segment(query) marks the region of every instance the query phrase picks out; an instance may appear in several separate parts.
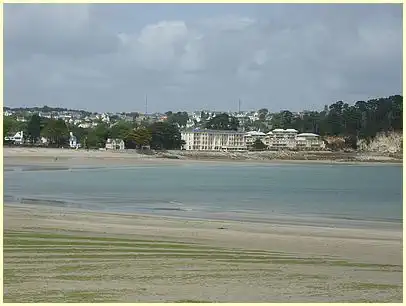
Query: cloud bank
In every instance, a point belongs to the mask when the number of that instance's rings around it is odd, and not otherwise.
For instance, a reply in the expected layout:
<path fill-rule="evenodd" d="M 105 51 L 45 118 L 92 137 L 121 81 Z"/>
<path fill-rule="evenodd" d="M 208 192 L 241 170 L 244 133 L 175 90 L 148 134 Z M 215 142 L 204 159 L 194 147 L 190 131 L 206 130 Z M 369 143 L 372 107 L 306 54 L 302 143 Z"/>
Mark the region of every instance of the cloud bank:
<path fill-rule="evenodd" d="M 269 4 L 250 6 L 256 10 L 235 9 L 218 13 L 215 5 L 201 5 L 206 14 L 198 14 L 187 5 L 172 5 L 178 7 L 176 17 L 155 13 L 160 5 L 116 5 L 107 7 L 102 5 L 20 5 L 6 4 L 4 12 L 4 67 L 5 106 L 57 105 L 72 108 L 82 108 L 97 111 L 144 111 L 144 96 L 148 93 L 149 111 L 210 109 L 223 110 L 237 110 L 240 97 L 243 109 L 255 109 L 266 107 L 273 111 L 284 109 L 298 110 L 319 108 L 339 100 L 353 102 L 357 100 L 402 93 L 402 8 L 400 4 L 376 5 L 283 5 Z M 140 16 L 147 16 L 140 22 Z"/>

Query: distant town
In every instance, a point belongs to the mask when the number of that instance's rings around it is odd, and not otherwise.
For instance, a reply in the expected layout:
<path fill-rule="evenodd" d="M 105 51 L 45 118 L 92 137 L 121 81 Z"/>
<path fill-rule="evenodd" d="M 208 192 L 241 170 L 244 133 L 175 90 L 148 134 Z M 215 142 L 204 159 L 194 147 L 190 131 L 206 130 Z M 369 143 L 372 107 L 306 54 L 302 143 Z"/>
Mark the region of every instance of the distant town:
<path fill-rule="evenodd" d="M 3 107 L 4 144 L 13 145 L 41 145 L 45 146 L 96 149 L 110 149 L 115 150 L 144 148 L 157 149 L 174 149 L 210 151 L 278 150 L 282 149 L 299 150 L 324 150 L 337 146 L 337 141 L 331 142 L 331 138 L 340 138 L 340 146 L 356 149 L 358 139 L 371 139 L 378 134 L 393 131 L 402 131 L 403 96 L 398 95 L 388 97 L 356 102 L 352 105 L 339 101 L 325 107 L 319 111 L 292 112 L 285 110 L 272 114 L 266 107 L 255 111 L 223 112 L 205 110 L 190 112 L 171 112 L 147 114 L 137 112 L 103 113 L 47 107 L 17 108 Z"/>
<path fill-rule="evenodd" d="M 3 113 L 5 117 L 15 117 L 17 121 L 23 122 L 27 122 L 33 114 L 37 114 L 41 117 L 46 118 L 62 119 L 68 124 L 72 124 L 85 129 L 95 127 L 102 122 L 112 125 L 122 120 L 129 122 L 136 122 L 140 123 L 144 121 L 153 122 L 161 122 L 166 121 L 173 112 L 147 114 L 138 112 L 124 112 L 116 113 L 106 112 L 104 113 L 90 112 L 82 110 L 71 110 L 60 108 L 45 107 L 25 108 L 16 108 L 4 107 Z M 237 118 L 239 122 L 239 130 L 244 131 L 256 130 L 258 128 L 268 129 L 272 127 L 270 123 L 274 115 L 264 108 L 257 111 L 225 112 L 231 117 Z M 184 112 L 177 112 L 186 117 L 186 124 L 181 128 L 190 129 L 202 127 L 202 123 L 213 118 L 217 115 L 225 113 L 221 111 L 200 110 L 202 111 Z M 303 117 L 307 112 L 302 112 L 290 113 L 294 117 Z"/>

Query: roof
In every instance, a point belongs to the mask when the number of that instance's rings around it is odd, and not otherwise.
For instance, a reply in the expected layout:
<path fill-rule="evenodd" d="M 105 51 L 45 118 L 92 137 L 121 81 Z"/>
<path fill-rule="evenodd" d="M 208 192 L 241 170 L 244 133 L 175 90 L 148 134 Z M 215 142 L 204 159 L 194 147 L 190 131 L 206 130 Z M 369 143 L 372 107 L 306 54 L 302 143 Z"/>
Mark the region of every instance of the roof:
<path fill-rule="evenodd" d="M 297 135 L 299 137 L 319 137 L 319 135 L 312 133 L 302 133 Z"/>
<path fill-rule="evenodd" d="M 283 129 L 277 128 L 279 129 L 274 129 L 273 132 L 292 132 L 297 133 L 299 132 L 295 129 Z"/>
<path fill-rule="evenodd" d="M 251 131 L 247 133 L 246 134 L 246 135 L 253 136 L 265 136 L 266 134 L 262 132 L 256 131 Z"/>
<path fill-rule="evenodd" d="M 182 133 L 207 133 L 224 134 L 245 134 L 244 132 L 240 132 L 232 130 L 218 130 L 200 129 L 195 129 L 191 131 L 186 131 Z"/>
<path fill-rule="evenodd" d="M 117 142 L 115 143 L 119 142 L 120 143 L 124 141 L 121 139 L 114 139 L 108 138 L 110 139 L 107 139 L 106 143 L 107 143 Z"/>

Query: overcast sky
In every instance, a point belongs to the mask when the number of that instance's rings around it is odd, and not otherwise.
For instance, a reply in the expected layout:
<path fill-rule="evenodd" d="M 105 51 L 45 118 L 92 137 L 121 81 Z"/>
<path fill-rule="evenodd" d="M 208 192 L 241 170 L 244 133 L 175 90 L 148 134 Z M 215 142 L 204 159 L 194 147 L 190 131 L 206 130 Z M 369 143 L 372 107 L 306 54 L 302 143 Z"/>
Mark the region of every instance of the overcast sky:
<path fill-rule="evenodd" d="M 242 101 L 242 110 L 249 110 L 267 107 L 270 111 L 316 109 L 340 100 L 350 103 L 360 100 L 402 93 L 402 4 L 318 4 L 216 4 L 98 4 L 94 5 L 74 4 L 5 4 L 4 15 L 5 70 L 4 75 L 4 105 L 9 106 L 56 106 L 97 111 L 145 111 L 145 95 L 148 94 L 148 112 L 209 109 L 220 110 L 238 110 L 238 98 Z"/>

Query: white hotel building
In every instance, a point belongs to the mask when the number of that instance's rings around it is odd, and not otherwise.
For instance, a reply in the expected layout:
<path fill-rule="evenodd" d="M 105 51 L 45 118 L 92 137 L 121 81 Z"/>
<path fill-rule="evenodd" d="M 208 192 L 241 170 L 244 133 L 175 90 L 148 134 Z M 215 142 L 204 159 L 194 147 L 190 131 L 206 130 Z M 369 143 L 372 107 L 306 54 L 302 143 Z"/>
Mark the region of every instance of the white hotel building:
<path fill-rule="evenodd" d="M 255 131 L 247 132 L 208 130 L 197 130 L 182 132 L 180 137 L 186 142 L 182 149 L 187 150 L 210 151 L 244 151 L 248 150 L 256 139 L 260 139 L 267 146 L 269 150 L 275 150 L 288 149 L 292 150 L 296 149 L 303 150 L 320 150 L 325 148 L 324 142 L 320 139 L 319 135 L 311 133 L 303 133 L 299 134 L 297 130 L 291 129 L 275 129 L 267 134 Z"/>
<path fill-rule="evenodd" d="M 183 147 L 183 149 L 188 150 L 211 151 L 238 151 L 247 150 L 247 148 L 244 137 L 246 133 L 242 132 L 230 131 L 208 130 L 192 130 L 194 131 L 185 132 L 181 133 L 181 137 L 186 143 Z"/>

